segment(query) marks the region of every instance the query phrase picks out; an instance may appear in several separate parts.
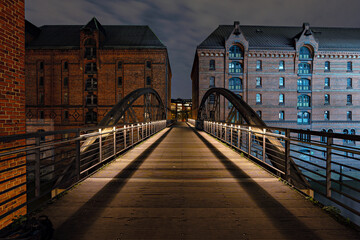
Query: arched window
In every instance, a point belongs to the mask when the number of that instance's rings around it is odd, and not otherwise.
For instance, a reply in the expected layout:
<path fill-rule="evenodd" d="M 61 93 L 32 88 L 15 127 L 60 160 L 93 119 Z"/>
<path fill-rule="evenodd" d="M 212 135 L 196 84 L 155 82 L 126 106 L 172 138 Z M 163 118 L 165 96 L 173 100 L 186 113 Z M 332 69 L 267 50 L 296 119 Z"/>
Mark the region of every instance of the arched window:
<path fill-rule="evenodd" d="M 279 111 L 279 120 L 284 120 L 284 111 Z"/>
<path fill-rule="evenodd" d="M 356 130 L 355 129 L 351 129 L 349 134 L 352 135 L 356 135 Z M 354 144 L 355 144 L 355 141 L 353 140 L 349 140 L 349 143 Z"/>
<path fill-rule="evenodd" d="M 86 81 L 85 90 L 88 91 L 96 91 L 97 89 L 97 79 L 95 78 L 88 78 Z"/>
<path fill-rule="evenodd" d="M 299 97 L 298 95 L 297 107 L 310 107 L 310 96 L 306 95 L 300 95 Z"/>
<path fill-rule="evenodd" d="M 242 80 L 239 78 L 233 78 L 229 79 L 229 90 L 242 90 Z"/>
<path fill-rule="evenodd" d="M 324 111 L 324 120 L 330 120 L 330 112 L 328 111 Z"/>
<path fill-rule="evenodd" d="M 349 134 L 349 131 L 346 129 L 344 129 L 343 132 L 343 134 Z M 345 139 L 343 139 L 343 142 L 344 144 L 348 143 L 349 140 Z"/>
<path fill-rule="evenodd" d="M 85 49 L 85 53 L 84 57 L 90 59 L 94 58 L 95 56 L 96 58 L 96 42 L 93 38 L 89 38 L 85 41 L 84 45 Z"/>
<path fill-rule="evenodd" d="M 91 110 L 90 110 L 86 113 L 85 118 L 85 122 L 88 123 L 96 123 L 97 121 L 97 112 L 95 112 Z"/>
<path fill-rule="evenodd" d="M 215 70 L 215 60 L 210 60 L 209 65 L 209 70 Z"/>
<path fill-rule="evenodd" d="M 284 104 L 284 94 L 279 94 L 279 104 Z"/>
<path fill-rule="evenodd" d="M 279 63 L 279 71 L 285 71 L 285 63 L 282 59 Z"/>
<path fill-rule="evenodd" d="M 347 105 L 352 105 L 352 95 L 350 94 L 348 95 L 347 96 Z"/>
<path fill-rule="evenodd" d="M 352 78 L 347 78 L 347 88 L 350 89 L 352 88 Z"/>
<path fill-rule="evenodd" d="M 232 58 L 241 58 L 243 57 L 243 53 L 240 47 L 236 45 L 234 45 L 230 47 L 229 52 L 229 57 Z"/>
<path fill-rule="evenodd" d="M 326 71 L 330 71 L 330 62 L 328 61 L 325 62 L 324 70 Z"/>
<path fill-rule="evenodd" d="M 303 63 L 303 62 L 299 64 L 298 67 L 298 74 L 310 74 L 311 72 L 311 68 L 309 63 Z"/>
<path fill-rule="evenodd" d="M 324 88 L 330 88 L 330 78 L 325 78 L 324 84 Z"/>
<path fill-rule="evenodd" d="M 352 62 L 350 61 L 348 62 L 347 63 L 347 72 L 352 72 Z"/>
<path fill-rule="evenodd" d="M 352 111 L 347 111 L 347 119 L 348 121 L 352 121 Z"/>
<path fill-rule="evenodd" d="M 256 111 L 256 112 L 260 119 L 261 117 L 262 119 L 262 112 L 260 110 Z"/>
<path fill-rule="evenodd" d="M 298 91 L 305 91 L 310 90 L 310 80 L 302 78 L 303 79 L 298 79 L 297 83 Z"/>
<path fill-rule="evenodd" d="M 261 94 L 256 94 L 256 104 L 261 104 L 262 103 L 262 99 Z"/>
<path fill-rule="evenodd" d="M 86 105 L 97 105 L 97 96 L 93 94 L 90 94 L 86 96 Z"/>
<path fill-rule="evenodd" d="M 306 112 L 299 112 L 297 116 L 297 123 L 300 124 L 310 124 L 310 113 Z"/>
<path fill-rule="evenodd" d="M 330 104 L 330 95 L 329 94 L 325 94 L 324 97 L 324 104 Z"/>
<path fill-rule="evenodd" d="M 326 143 L 326 137 L 324 136 L 320 136 L 320 142 L 325 143 Z M 326 130 L 325 129 L 322 129 L 321 133 L 322 132 L 326 133 Z"/>
<path fill-rule="evenodd" d="M 313 58 L 312 57 L 311 52 L 309 48 L 305 46 L 302 46 L 300 49 L 299 55 L 299 59 L 301 60 L 305 60 Z"/>
<path fill-rule="evenodd" d="M 229 72 L 232 73 L 242 73 L 242 66 L 240 62 L 232 61 L 234 62 L 229 63 Z"/>

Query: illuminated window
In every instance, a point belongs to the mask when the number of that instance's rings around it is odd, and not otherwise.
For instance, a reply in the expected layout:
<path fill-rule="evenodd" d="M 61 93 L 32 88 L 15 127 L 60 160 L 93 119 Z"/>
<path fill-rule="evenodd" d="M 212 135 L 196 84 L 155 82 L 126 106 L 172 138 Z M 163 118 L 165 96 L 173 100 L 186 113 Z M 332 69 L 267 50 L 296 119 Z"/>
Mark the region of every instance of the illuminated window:
<path fill-rule="evenodd" d="M 233 78 L 229 79 L 229 90 L 242 90 L 242 82 L 240 78 Z"/>
<path fill-rule="evenodd" d="M 279 94 L 279 104 L 284 104 L 284 94 Z"/>
<path fill-rule="evenodd" d="M 262 70 L 262 61 L 261 60 L 257 60 L 256 65 L 256 70 Z"/>
<path fill-rule="evenodd" d="M 234 61 L 230 63 L 229 64 L 229 72 L 232 73 L 242 73 L 242 67 L 241 63 Z"/>
<path fill-rule="evenodd" d="M 279 64 L 279 71 L 285 71 L 285 62 L 284 61 L 280 61 Z"/>
<path fill-rule="evenodd" d="M 328 111 L 324 111 L 324 120 L 330 120 L 330 112 Z"/>
<path fill-rule="evenodd" d="M 279 120 L 284 120 L 284 111 L 279 111 Z"/>
<path fill-rule="evenodd" d="M 330 63 L 331 62 L 327 61 L 326 60 L 324 70 L 326 71 L 330 71 Z"/>
<path fill-rule="evenodd" d="M 330 88 L 330 78 L 325 78 L 324 84 L 324 88 Z"/>
<path fill-rule="evenodd" d="M 262 98 L 261 94 L 256 94 L 256 104 L 261 104 L 262 102 Z"/>
<path fill-rule="evenodd" d="M 299 112 L 297 115 L 297 124 L 306 124 L 304 125 L 310 124 L 310 113 L 306 112 Z"/>
<path fill-rule="evenodd" d="M 324 104 L 328 105 L 329 103 L 330 105 L 330 95 L 329 94 L 325 94 L 324 97 Z"/>
<path fill-rule="evenodd" d="M 303 63 L 303 62 L 299 64 L 298 67 L 298 74 L 309 74 L 311 73 L 311 69 L 310 64 L 306 63 Z"/>
<path fill-rule="evenodd" d="M 262 86 L 262 78 L 260 77 L 256 77 L 256 87 L 258 87 L 258 88 Z"/>
<path fill-rule="evenodd" d="M 300 95 L 299 97 L 298 95 L 297 107 L 310 107 L 310 96 L 306 95 Z"/>
<path fill-rule="evenodd" d="M 347 119 L 348 121 L 352 121 L 352 111 L 347 111 Z"/>
<path fill-rule="evenodd" d="M 297 87 L 298 91 L 306 91 L 310 90 L 310 80 L 302 78 L 303 79 L 298 79 L 297 82 Z"/>
<path fill-rule="evenodd" d="M 281 88 L 285 87 L 285 81 L 284 77 L 280 77 L 279 80 L 279 88 Z"/>
<path fill-rule="evenodd" d="M 304 46 L 300 48 L 299 57 L 300 60 L 309 59 L 313 58 L 311 56 L 311 54 L 310 49 Z"/>
<path fill-rule="evenodd" d="M 242 58 L 243 53 L 242 52 L 240 47 L 235 45 L 231 47 L 230 46 L 229 53 L 229 57 L 232 58 Z"/>

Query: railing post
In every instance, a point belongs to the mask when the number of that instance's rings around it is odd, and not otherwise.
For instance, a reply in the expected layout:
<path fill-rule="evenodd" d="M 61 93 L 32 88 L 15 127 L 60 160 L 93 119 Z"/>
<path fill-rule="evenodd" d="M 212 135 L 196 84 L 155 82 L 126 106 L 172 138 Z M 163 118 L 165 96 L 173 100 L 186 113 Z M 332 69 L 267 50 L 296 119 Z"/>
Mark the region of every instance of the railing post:
<path fill-rule="evenodd" d="M 328 137 L 327 139 L 326 160 L 326 195 L 329 199 L 331 196 L 331 146 L 333 143 L 333 139 L 332 137 Z"/>
<path fill-rule="evenodd" d="M 285 131 L 285 180 L 289 182 L 290 182 L 291 178 L 290 180 L 290 131 L 291 130 L 287 129 Z"/>
<path fill-rule="evenodd" d="M 113 130 L 113 142 L 114 156 L 116 156 L 116 128 L 114 125 Z"/>
<path fill-rule="evenodd" d="M 263 162 L 267 161 L 266 160 L 266 134 L 265 136 L 266 132 L 266 130 L 264 127 L 263 132 Z"/>
<path fill-rule="evenodd" d="M 78 130 L 76 134 L 76 136 L 77 140 L 75 141 L 76 145 L 76 154 L 75 158 L 76 157 L 75 161 L 76 175 L 77 181 L 81 180 L 80 179 L 80 171 L 81 173 L 80 164 L 81 157 L 80 152 L 80 148 L 81 146 L 79 136 L 80 138 L 80 130 Z"/>
<path fill-rule="evenodd" d="M 124 131 L 123 129 L 124 133 L 124 149 L 128 148 L 127 147 L 127 136 L 126 138 L 127 133 L 126 129 L 126 125 L 124 125 Z"/>
<path fill-rule="evenodd" d="M 133 130 L 134 126 L 135 125 L 131 124 L 131 145 L 135 144 L 134 143 L 134 139 Z"/>
<path fill-rule="evenodd" d="M 137 127 L 137 142 L 141 141 L 140 140 L 140 125 L 138 122 Z"/>
<path fill-rule="evenodd" d="M 251 128 L 249 125 L 248 132 L 248 155 L 250 158 L 251 152 Z"/>
<path fill-rule="evenodd" d="M 225 122 L 224 127 L 224 131 L 225 131 L 224 135 L 224 139 L 227 144 L 227 125 Z"/>
<path fill-rule="evenodd" d="M 35 197 L 39 197 L 40 195 L 40 160 L 40 136 L 37 136 L 35 139 L 35 144 L 37 148 L 36 147 L 35 154 L 35 167 L 34 171 L 35 177 Z"/>
<path fill-rule="evenodd" d="M 101 163 L 102 161 L 102 129 L 99 129 L 99 159 Z"/>
<path fill-rule="evenodd" d="M 238 148 L 241 149 L 241 133 L 240 124 L 238 127 Z"/>
<path fill-rule="evenodd" d="M 230 143 L 231 147 L 233 143 L 232 139 L 233 141 L 233 126 L 231 123 L 230 130 Z"/>

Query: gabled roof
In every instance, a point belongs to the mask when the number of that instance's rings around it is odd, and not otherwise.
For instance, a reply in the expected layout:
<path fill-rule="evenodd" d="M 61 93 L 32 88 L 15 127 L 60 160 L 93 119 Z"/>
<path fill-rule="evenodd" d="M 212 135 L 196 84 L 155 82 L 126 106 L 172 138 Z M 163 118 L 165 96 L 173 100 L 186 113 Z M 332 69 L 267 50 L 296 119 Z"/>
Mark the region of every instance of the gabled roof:
<path fill-rule="evenodd" d="M 34 39 L 27 43 L 27 48 L 43 49 L 64 48 L 62 49 L 80 48 L 80 32 L 84 29 L 97 29 L 100 31 L 104 32 L 105 38 L 101 45 L 104 48 L 167 48 L 165 46 L 148 26 L 117 25 L 101 25 L 94 17 L 89 23 L 84 26 L 80 25 L 45 25 L 41 27 L 38 27 L 39 33 L 34 38 Z M 35 26 L 30 23 L 32 25 L 26 25 L 26 34 L 32 34 L 32 29 L 27 26 Z"/>
<path fill-rule="evenodd" d="M 268 26 L 239 26 L 246 39 L 249 41 L 249 49 L 295 49 L 295 38 L 299 36 L 304 29 L 301 27 L 290 27 Z M 360 28 L 340 28 L 318 27 L 310 27 L 311 31 L 316 40 L 319 42 L 319 50 L 328 50 L 328 49 L 341 51 L 358 50 L 360 51 Z M 229 37 L 234 27 L 233 25 L 221 25 L 216 29 L 198 46 L 198 49 L 224 48 L 226 39 Z"/>

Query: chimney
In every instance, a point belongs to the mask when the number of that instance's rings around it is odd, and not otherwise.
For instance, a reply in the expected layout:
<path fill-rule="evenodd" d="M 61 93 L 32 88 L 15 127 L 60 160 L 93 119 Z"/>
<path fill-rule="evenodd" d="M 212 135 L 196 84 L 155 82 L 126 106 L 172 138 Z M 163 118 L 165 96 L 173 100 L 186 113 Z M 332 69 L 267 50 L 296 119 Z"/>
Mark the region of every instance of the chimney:
<path fill-rule="evenodd" d="M 234 21 L 234 33 L 235 35 L 239 35 L 240 33 L 240 25 L 239 27 L 240 23 L 239 21 Z"/>

